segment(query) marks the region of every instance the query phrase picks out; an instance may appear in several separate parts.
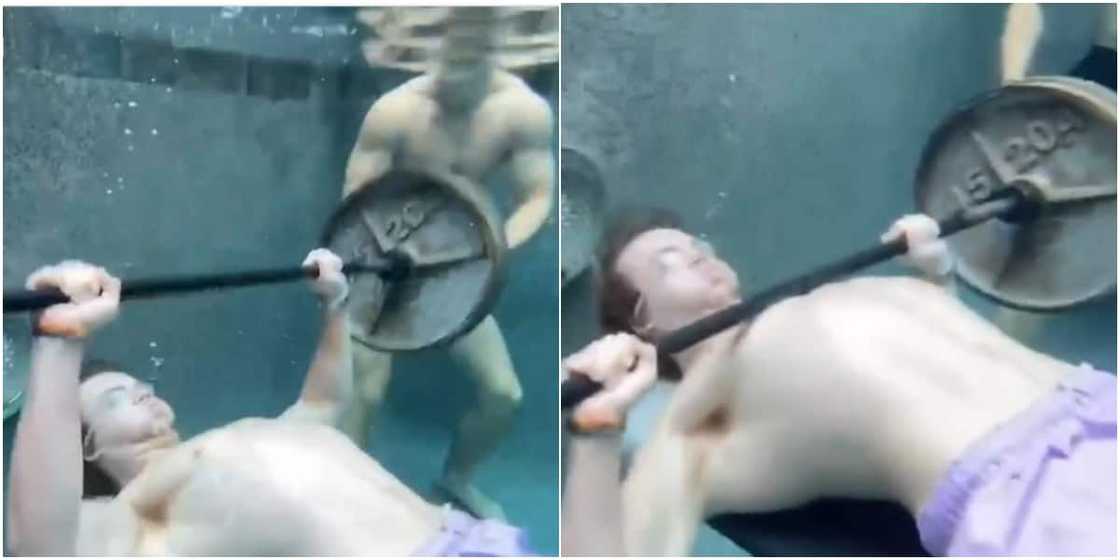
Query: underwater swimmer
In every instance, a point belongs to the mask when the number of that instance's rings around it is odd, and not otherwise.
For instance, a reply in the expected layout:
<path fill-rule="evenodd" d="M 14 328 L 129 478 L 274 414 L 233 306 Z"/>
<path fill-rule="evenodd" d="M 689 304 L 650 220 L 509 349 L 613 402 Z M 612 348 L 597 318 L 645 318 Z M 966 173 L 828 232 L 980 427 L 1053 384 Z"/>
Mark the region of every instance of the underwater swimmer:
<path fill-rule="evenodd" d="M 431 70 L 380 96 L 366 115 L 346 168 L 344 197 L 398 167 L 460 174 L 479 184 L 504 166 L 517 191 L 518 204 L 504 225 L 506 244 L 513 249 L 528 240 L 545 222 L 552 208 L 553 194 L 552 113 L 548 103 L 521 79 L 495 66 L 493 54 L 499 33 L 499 16 L 494 8 L 466 7 L 451 8 L 446 35 Z M 504 510 L 471 483 L 477 468 L 497 447 L 512 426 L 522 399 L 522 390 L 500 327 L 493 316 L 487 316 L 475 329 L 449 346 L 449 354 L 477 384 L 477 403 L 459 423 L 438 487 L 477 516 L 504 519 Z M 359 446 L 365 446 L 374 414 L 382 401 L 391 375 L 391 356 L 359 344 L 354 346 L 356 400 L 342 427 Z"/>
<path fill-rule="evenodd" d="M 121 371 L 101 371 L 82 381 L 78 377 L 88 336 L 114 319 L 118 312 L 121 282 L 100 268 L 72 260 L 38 270 L 28 278 L 29 289 L 59 288 L 72 302 L 49 307 L 36 319 L 29 386 L 12 453 L 7 548 L 19 555 L 388 555 L 527 554 L 521 531 L 494 521 L 477 521 L 465 514 L 427 503 L 334 428 L 351 392 L 352 370 L 344 310 L 348 289 L 340 258 L 321 248 L 309 254 L 304 264 L 316 264 L 321 272 L 312 285 L 325 307 L 322 336 L 297 402 L 275 419 L 249 417 L 180 442 L 171 407 L 152 393 L 150 387 Z M 88 499 L 91 488 L 83 488 L 83 458 L 105 473 L 120 491 L 110 498 Z"/>
<path fill-rule="evenodd" d="M 602 265 L 601 320 L 610 334 L 564 360 L 565 370 L 597 379 L 607 388 L 573 410 L 564 503 L 563 554 L 687 554 L 699 524 L 710 515 L 784 510 L 824 497 L 883 499 L 900 503 L 914 515 L 924 547 L 934 555 L 1029 554 L 1116 554 L 1116 383 L 1113 375 L 1065 363 L 1021 345 L 967 308 L 942 287 L 918 278 L 865 277 L 832 284 L 772 306 L 751 321 L 718 334 L 677 355 L 661 356 L 646 341 L 739 300 L 737 275 L 705 245 L 670 220 L 657 218 L 621 226 L 610 236 Z M 681 380 L 648 442 L 638 453 L 624 482 L 618 482 L 620 435 L 627 413 L 659 376 L 671 376 L 677 366 Z M 910 216 L 891 229 L 907 237 L 911 261 L 929 275 L 948 269 L 933 220 Z"/>

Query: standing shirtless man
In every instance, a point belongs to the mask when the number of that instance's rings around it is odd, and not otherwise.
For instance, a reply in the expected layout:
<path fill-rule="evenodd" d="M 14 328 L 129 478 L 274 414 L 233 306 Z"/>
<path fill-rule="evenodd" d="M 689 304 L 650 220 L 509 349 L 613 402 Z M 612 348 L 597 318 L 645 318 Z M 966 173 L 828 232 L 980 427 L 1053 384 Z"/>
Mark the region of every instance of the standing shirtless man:
<path fill-rule="evenodd" d="M 508 248 L 515 248 L 529 239 L 547 219 L 553 200 L 552 112 L 548 103 L 519 78 L 494 66 L 493 52 L 499 39 L 497 15 L 494 8 L 452 8 L 441 48 L 428 72 L 383 95 L 367 113 L 346 168 L 344 197 L 362 188 L 396 167 L 459 174 L 479 184 L 505 164 L 517 189 L 520 203 L 503 226 Z M 465 367 L 478 386 L 478 404 L 461 419 L 438 487 L 476 515 L 488 518 L 505 518 L 501 507 L 472 486 L 471 477 L 478 464 L 489 455 L 509 430 L 523 394 L 501 332 L 493 316 L 488 316 L 473 330 L 450 346 L 450 356 Z M 391 355 L 354 344 L 356 384 L 355 400 L 343 429 L 363 447 L 374 411 L 383 398 L 391 369 Z"/>

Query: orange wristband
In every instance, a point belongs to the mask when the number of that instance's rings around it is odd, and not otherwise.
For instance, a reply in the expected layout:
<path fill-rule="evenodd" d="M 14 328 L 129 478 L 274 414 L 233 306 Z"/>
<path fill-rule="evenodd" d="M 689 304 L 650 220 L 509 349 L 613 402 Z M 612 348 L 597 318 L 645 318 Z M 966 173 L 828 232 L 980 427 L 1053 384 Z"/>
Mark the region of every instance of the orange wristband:
<path fill-rule="evenodd" d="M 42 314 L 32 316 L 32 332 L 34 336 L 39 337 L 69 338 L 74 339 L 85 338 L 88 333 L 87 329 L 81 328 L 50 320 Z"/>
<path fill-rule="evenodd" d="M 610 432 L 621 432 L 625 426 L 625 417 L 612 409 L 589 409 L 581 407 L 569 417 L 568 426 L 569 430 L 578 434 L 596 434 Z"/>

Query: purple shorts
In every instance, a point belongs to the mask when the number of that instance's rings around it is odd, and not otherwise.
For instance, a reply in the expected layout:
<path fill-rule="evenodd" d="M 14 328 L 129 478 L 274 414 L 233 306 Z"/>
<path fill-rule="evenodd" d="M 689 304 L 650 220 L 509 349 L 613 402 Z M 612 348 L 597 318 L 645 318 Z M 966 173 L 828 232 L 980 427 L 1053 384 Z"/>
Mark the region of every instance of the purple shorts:
<path fill-rule="evenodd" d="M 412 556 L 534 556 L 528 546 L 525 531 L 495 520 L 478 520 L 464 513 L 448 507 L 445 511 L 442 531 Z"/>
<path fill-rule="evenodd" d="M 1117 555 L 1117 392 L 1116 377 L 1083 365 L 1060 383 L 1056 390 L 970 447 L 952 466 L 937 486 L 931 498 L 918 515 L 917 523 L 923 546 L 933 555 Z"/>

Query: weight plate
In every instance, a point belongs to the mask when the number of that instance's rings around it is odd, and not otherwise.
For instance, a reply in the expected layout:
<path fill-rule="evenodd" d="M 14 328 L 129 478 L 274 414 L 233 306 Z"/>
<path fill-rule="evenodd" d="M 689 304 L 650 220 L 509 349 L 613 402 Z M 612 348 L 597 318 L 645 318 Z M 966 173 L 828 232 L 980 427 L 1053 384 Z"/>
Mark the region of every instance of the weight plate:
<path fill-rule="evenodd" d="M 1059 310 L 1087 302 L 1116 290 L 1116 94 L 1094 83 L 1068 77 L 1042 77 L 1017 82 L 974 99 L 938 126 L 924 149 L 916 179 L 917 206 L 924 214 L 945 217 L 1006 187 L 1018 188 L 1037 203 L 1037 219 L 1018 223 L 994 219 L 946 239 L 957 261 L 956 273 L 967 285 L 1005 305 L 1033 311 Z M 1111 196 L 1059 201 L 1073 192 L 1111 191 Z"/>
<path fill-rule="evenodd" d="M 561 280 L 563 286 L 580 275 L 592 261 L 602 230 L 604 218 L 605 192 L 603 181 L 597 167 L 587 156 L 572 148 L 562 148 L 561 161 Z"/>
<path fill-rule="evenodd" d="M 349 196 L 326 226 L 322 242 L 345 261 L 373 265 L 386 264 L 403 255 L 413 264 L 405 277 L 391 281 L 370 273 L 352 276 L 349 310 L 353 338 L 374 349 L 392 352 L 414 350 L 451 341 L 476 326 L 492 310 L 503 282 L 505 243 L 498 215 L 479 187 L 462 177 L 404 171 L 393 171 Z"/>

